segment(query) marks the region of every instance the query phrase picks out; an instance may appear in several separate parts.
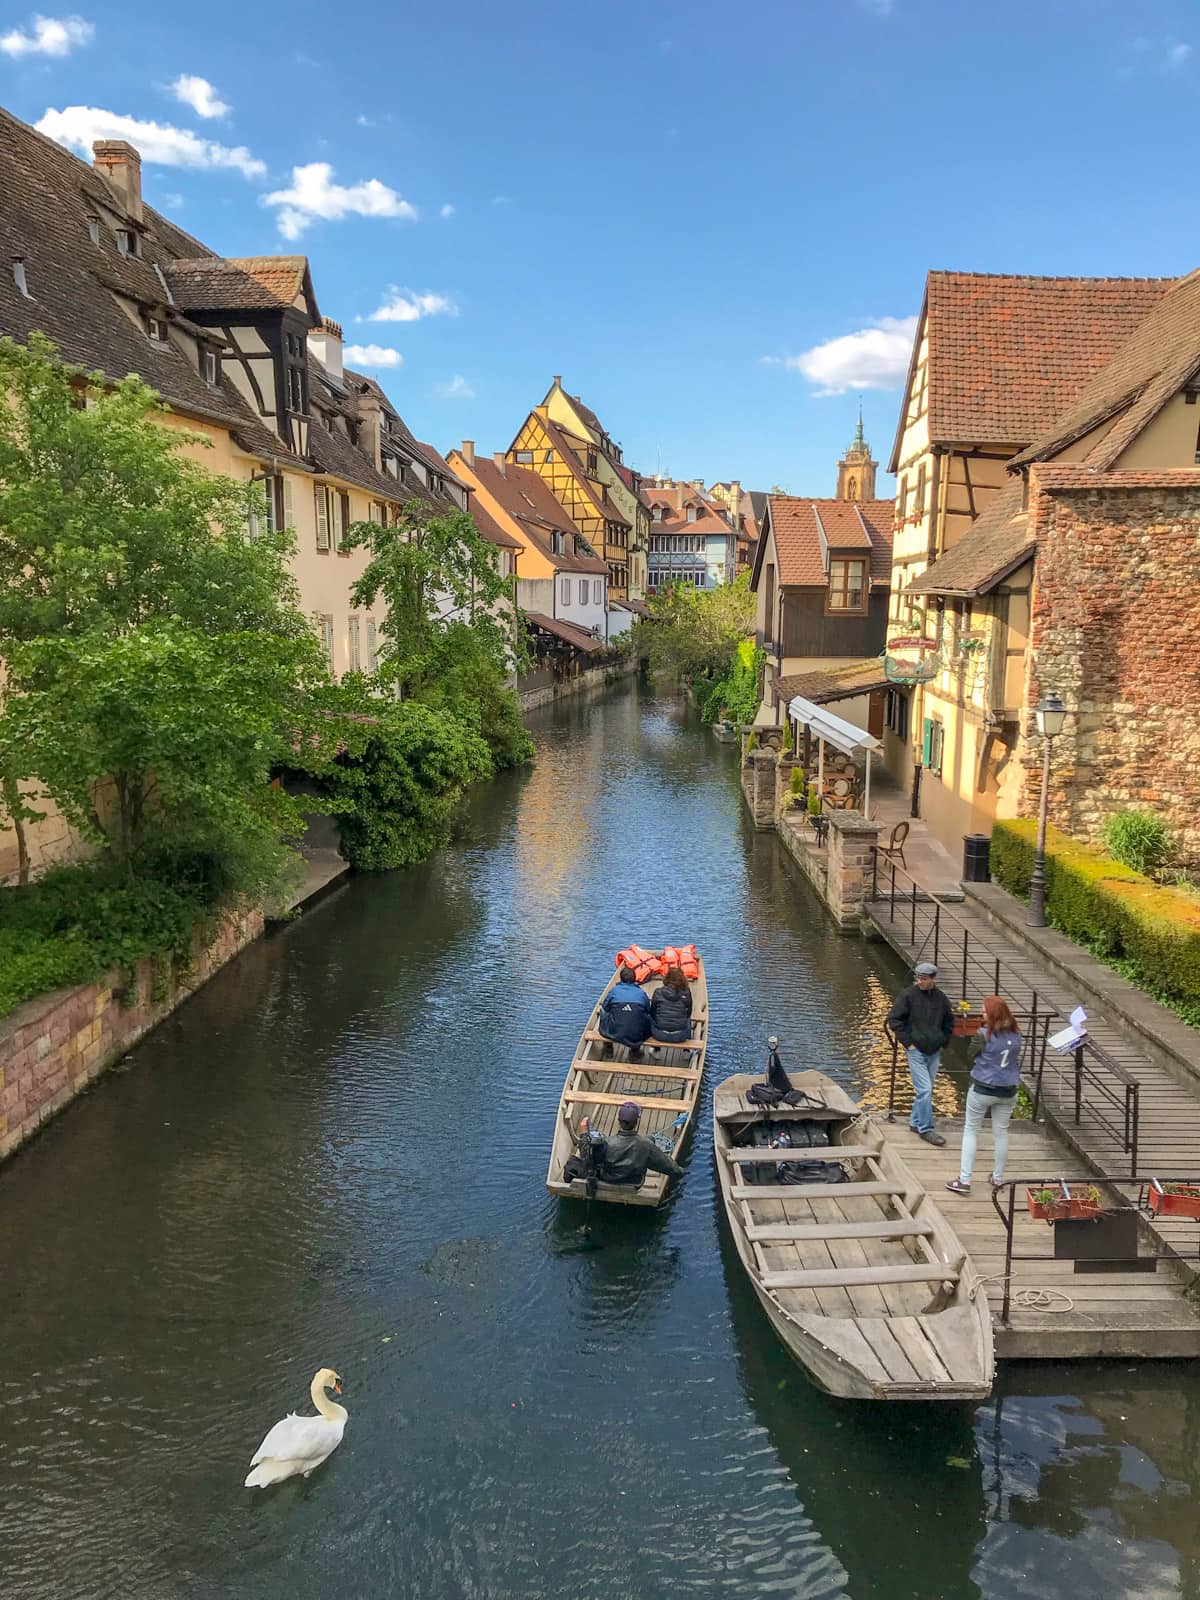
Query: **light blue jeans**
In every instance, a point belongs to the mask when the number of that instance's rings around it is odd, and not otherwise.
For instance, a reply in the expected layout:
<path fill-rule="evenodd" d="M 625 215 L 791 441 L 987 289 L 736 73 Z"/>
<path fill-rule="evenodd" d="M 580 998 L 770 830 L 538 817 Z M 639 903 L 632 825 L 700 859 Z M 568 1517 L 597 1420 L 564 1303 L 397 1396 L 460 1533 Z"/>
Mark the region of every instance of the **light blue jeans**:
<path fill-rule="evenodd" d="M 1007 1155 L 1010 1122 L 1016 1105 L 1016 1096 L 1002 1098 L 981 1093 L 972 1084 L 966 1100 L 961 1158 L 960 1181 L 969 1184 L 976 1155 L 979 1134 L 986 1116 L 991 1113 L 994 1144 L 993 1180 L 999 1182 L 1003 1177 Z"/>
<path fill-rule="evenodd" d="M 926 1053 L 913 1046 L 907 1046 L 907 1056 L 910 1074 L 915 1097 L 910 1118 L 910 1126 L 921 1133 L 932 1130 L 934 1123 L 932 1105 L 933 1086 L 939 1069 L 941 1051 Z"/>

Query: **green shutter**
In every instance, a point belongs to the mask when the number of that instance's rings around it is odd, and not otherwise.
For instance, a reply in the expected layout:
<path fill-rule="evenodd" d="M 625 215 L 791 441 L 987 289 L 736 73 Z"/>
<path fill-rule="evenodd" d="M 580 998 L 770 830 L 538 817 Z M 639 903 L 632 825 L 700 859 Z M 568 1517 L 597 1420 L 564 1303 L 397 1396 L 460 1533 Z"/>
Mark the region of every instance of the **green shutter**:
<path fill-rule="evenodd" d="M 925 718 L 923 726 L 922 762 L 926 766 L 930 766 L 932 757 L 933 735 L 934 724 L 931 718 Z"/>

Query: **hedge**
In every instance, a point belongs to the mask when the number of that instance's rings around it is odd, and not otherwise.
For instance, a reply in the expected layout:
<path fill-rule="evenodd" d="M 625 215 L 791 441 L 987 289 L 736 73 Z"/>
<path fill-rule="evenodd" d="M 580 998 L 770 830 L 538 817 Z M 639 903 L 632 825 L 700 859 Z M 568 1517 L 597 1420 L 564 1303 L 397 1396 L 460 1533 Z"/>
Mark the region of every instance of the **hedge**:
<path fill-rule="evenodd" d="M 1094 949 L 1101 957 L 1127 963 L 1132 980 L 1168 999 L 1191 1007 L 1200 1005 L 1200 901 L 1174 888 L 1161 886 L 1096 849 L 1080 843 L 1051 826 L 1046 836 L 1046 920 L 1064 934 Z M 1036 841 L 1035 820 L 996 822 L 991 839 L 991 868 L 994 879 L 1012 894 L 1028 899 Z"/>

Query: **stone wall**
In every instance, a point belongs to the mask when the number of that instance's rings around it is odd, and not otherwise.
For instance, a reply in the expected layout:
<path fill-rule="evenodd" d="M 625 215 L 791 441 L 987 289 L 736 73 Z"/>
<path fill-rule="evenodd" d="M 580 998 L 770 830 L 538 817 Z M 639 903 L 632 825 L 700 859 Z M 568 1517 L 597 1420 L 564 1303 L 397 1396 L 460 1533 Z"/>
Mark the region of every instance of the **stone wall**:
<path fill-rule="evenodd" d="M 759 830 L 769 830 L 776 825 L 776 776 L 777 758 L 775 752 L 769 749 L 754 749 L 744 759 L 741 772 L 741 781 L 743 796 L 750 811 L 754 827 Z"/>
<path fill-rule="evenodd" d="M 621 679 L 636 675 L 640 665 L 635 661 L 587 669 L 571 677 L 558 679 L 549 682 L 539 681 L 541 674 L 531 674 L 532 682 L 529 687 L 521 687 L 522 679 L 518 683 L 518 699 L 522 709 L 526 711 L 551 703 L 561 698 L 604 688 Z"/>
<path fill-rule="evenodd" d="M 1076 837 L 1096 841 L 1107 818 L 1123 807 L 1152 811 L 1167 821 L 1180 860 L 1200 865 L 1200 472 L 1107 474 L 1098 487 L 1080 488 L 1062 468 L 1043 486 L 1035 475 L 1030 514 L 1038 542 L 1031 642 L 1033 666 L 1026 704 L 1033 707 L 1042 693 L 1057 691 L 1074 713 L 1053 748 L 1051 819 Z M 1041 742 L 1028 731 L 1019 748 L 1024 771 L 1022 812 L 1031 814 L 1040 802 Z"/>
<path fill-rule="evenodd" d="M 878 838 L 879 824 L 865 819 L 861 813 L 854 811 L 832 811 L 828 815 L 826 903 L 839 927 L 844 932 L 860 932 L 867 889 L 873 873 L 873 848 Z"/>
<path fill-rule="evenodd" d="M 11 1153 L 236 954 L 263 932 L 263 915 L 256 911 L 229 916 L 211 942 L 198 949 L 190 971 L 180 977 L 165 997 L 154 999 L 154 962 L 141 961 L 127 993 L 122 987 L 125 975 L 113 971 L 100 983 L 50 993 L 24 1004 L 0 1022 L 0 1159 Z"/>

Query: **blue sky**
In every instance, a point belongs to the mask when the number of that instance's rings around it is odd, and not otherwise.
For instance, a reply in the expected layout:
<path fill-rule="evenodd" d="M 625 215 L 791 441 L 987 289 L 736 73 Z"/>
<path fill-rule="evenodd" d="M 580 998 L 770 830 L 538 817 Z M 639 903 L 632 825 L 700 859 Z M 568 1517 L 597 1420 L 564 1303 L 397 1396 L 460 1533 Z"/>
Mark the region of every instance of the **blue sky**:
<path fill-rule="evenodd" d="M 213 248 L 229 255 L 307 252 L 323 312 L 343 322 L 347 340 L 403 362 L 376 371 L 416 434 L 446 448 L 466 435 L 484 450 L 503 449 L 556 372 L 598 412 L 636 467 L 814 494 L 832 493 L 834 460 L 852 433 L 861 389 L 868 437 L 886 464 L 899 401 L 895 385 L 927 268 L 1107 275 L 1176 274 L 1200 264 L 1194 109 L 1200 92 L 1200 5 L 1190 0 L 756 0 L 525 0 L 517 6 L 462 0 L 455 7 L 213 1 L 201 6 L 86 4 L 77 12 L 47 0 L 44 16 L 7 4 L 0 12 L 0 104 L 67 141 L 124 133 L 143 149 L 145 195 Z M 152 131 L 111 126 L 114 116 L 157 125 Z"/>

